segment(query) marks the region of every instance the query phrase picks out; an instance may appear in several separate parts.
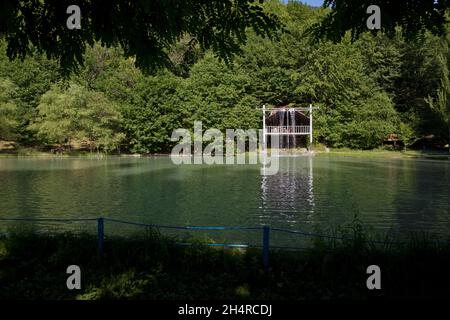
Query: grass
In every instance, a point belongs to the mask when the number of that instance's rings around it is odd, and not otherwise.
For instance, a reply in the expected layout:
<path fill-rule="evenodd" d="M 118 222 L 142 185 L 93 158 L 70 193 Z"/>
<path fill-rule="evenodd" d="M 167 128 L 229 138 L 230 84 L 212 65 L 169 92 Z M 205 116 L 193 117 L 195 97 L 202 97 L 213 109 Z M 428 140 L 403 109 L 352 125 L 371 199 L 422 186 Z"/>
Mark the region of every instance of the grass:
<path fill-rule="evenodd" d="M 312 148 L 315 154 L 320 156 L 324 155 L 362 157 L 393 158 L 419 158 L 439 160 L 450 160 L 450 153 L 446 151 L 442 151 L 394 150 L 392 148 L 384 147 L 380 147 L 376 149 L 368 150 L 362 150 L 346 148 L 338 148 L 326 149 L 324 145 L 318 144 Z M 0 140 L 0 158 L 23 157 L 46 157 L 50 158 L 73 157 L 90 157 L 95 158 L 102 157 L 106 157 L 109 155 L 103 153 L 91 152 L 84 150 L 68 150 L 61 154 L 57 154 L 47 151 L 41 151 L 37 148 L 31 147 L 25 147 L 21 146 L 13 149 L 10 148 L 2 149 L 3 145 Z M 279 151 L 279 155 L 298 154 L 305 154 L 307 149 L 299 148 L 281 151 Z M 126 153 L 121 156 L 139 156 L 139 154 L 126 154 Z M 247 156 L 251 154 L 255 156 L 255 152 L 246 152 Z M 267 150 L 270 156 L 271 149 L 269 147 Z M 117 156 L 117 154 L 109 154 L 113 156 Z M 160 155 L 169 155 L 168 153 Z"/>
<path fill-rule="evenodd" d="M 443 151 L 429 151 L 407 150 L 408 151 L 400 150 L 387 150 L 382 148 L 370 150 L 360 150 L 344 148 L 338 149 L 332 149 L 327 152 L 320 151 L 316 153 L 319 155 L 348 156 L 357 157 L 366 157 L 387 158 L 385 159 L 394 158 L 400 159 L 407 158 L 443 160 L 450 160 L 450 153 Z"/>
<path fill-rule="evenodd" d="M 438 242 L 428 235 L 413 236 L 403 245 L 394 245 L 389 241 L 384 245 L 375 244 L 360 227 L 352 227 L 340 235 L 352 235 L 354 240 L 332 241 L 316 239 L 312 247 L 303 251 L 270 251 L 270 271 L 263 270 L 261 252 L 257 249 L 244 250 L 212 248 L 200 242 L 195 242 L 190 246 L 176 246 L 176 239 L 166 237 L 153 230 L 129 238 L 111 237 L 106 239 L 104 257 L 98 254 L 96 237 L 86 234 L 36 234 L 28 232 L 14 232 L 0 239 L 0 299 L 224 299 L 329 299 L 410 298 L 450 298 L 450 246 L 443 242 Z M 82 290 L 71 290 L 66 289 L 66 268 L 73 263 L 81 267 Z M 366 286 L 366 268 L 373 263 L 381 267 L 382 290 L 368 290 Z"/>
<path fill-rule="evenodd" d="M 101 158 L 112 155 L 113 156 L 117 156 L 117 154 L 112 154 L 98 153 L 95 151 L 92 152 L 80 150 L 66 151 L 63 153 L 56 153 L 41 151 L 31 148 L 21 148 L 13 152 L 0 153 L 0 158 L 6 158 L 29 157 L 53 158 L 70 157 L 80 157 L 93 158 L 97 158 L 101 157 Z M 125 157 L 129 154 L 124 154 Z"/>

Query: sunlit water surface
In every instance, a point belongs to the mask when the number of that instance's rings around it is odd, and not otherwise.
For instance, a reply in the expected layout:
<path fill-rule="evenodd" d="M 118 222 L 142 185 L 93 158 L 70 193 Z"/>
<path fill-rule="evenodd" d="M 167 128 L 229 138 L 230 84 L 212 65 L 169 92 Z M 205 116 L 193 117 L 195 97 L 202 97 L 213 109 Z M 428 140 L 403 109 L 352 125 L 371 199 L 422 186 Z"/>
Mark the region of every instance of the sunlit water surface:
<path fill-rule="evenodd" d="M 365 225 L 375 231 L 386 232 L 390 230 L 402 234 L 420 230 L 442 235 L 450 235 L 450 186 L 450 163 L 445 161 L 364 158 L 321 155 L 279 158 L 280 168 L 278 175 L 262 176 L 258 165 L 189 165 L 175 166 L 168 157 L 131 158 L 110 157 L 105 159 L 64 158 L 8 158 L 0 159 L 0 217 L 76 218 L 101 216 L 137 222 L 170 225 L 229 226 L 267 226 L 311 232 L 324 231 L 351 222 L 356 215 Z M 230 232 L 221 234 L 228 242 L 257 241 L 259 234 L 256 230 L 252 236 L 241 232 Z M 95 231 L 95 223 L 87 224 L 82 226 L 78 223 L 59 225 L 40 223 L 39 227 L 52 227 L 60 229 L 84 229 Z M 134 227 L 126 227 L 108 223 L 106 228 L 112 232 L 131 232 Z M 218 232 L 201 235 L 214 238 Z M 290 238 L 280 241 L 284 243 L 291 242 Z"/>

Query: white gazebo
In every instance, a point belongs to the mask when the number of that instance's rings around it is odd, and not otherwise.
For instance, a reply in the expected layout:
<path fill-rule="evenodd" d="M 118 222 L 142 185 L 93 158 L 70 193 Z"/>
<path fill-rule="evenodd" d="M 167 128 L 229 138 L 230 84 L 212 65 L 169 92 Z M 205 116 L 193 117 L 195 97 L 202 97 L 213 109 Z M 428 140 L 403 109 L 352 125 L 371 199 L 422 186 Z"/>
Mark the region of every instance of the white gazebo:
<path fill-rule="evenodd" d="M 309 136 L 309 143 L 312 144 L 313 138 L 312 134 L 313 130 L 313 118 L 312 111 L 314 108 L 311 103 L 308 107 L 304 108 L 298 107 L 291 107 L 287 106 L 283 107 L 266 107 L 264 104 L 262 108 L 263 114 L 263 142 L 263 148 L 265 151 L 267 144 L 267 136 L 276 136 L 280 137 L 289 136 Z M 279 123 L 279 125 L 267 125 L 266 120 L 266 113 L 273 115 L 280 112 L 282 120 Z M 309 124 L 305 125 L 305 123 L 297 125 L 295 119 L 296 111 L 303 115 L 306 113 L 308 114 Z"/>

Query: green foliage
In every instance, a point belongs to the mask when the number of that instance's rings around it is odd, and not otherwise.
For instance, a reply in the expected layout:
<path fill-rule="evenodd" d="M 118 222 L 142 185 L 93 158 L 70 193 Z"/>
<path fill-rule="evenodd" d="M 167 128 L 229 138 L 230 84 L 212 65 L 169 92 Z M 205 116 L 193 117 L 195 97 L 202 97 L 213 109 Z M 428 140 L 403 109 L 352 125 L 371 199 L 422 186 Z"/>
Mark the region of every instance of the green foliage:
<path fill-rule="evenodd" d="M 442 130 L 441 135 L 445 137 L 447 132 L 444 133 L 445 124 L 447 121 L 447 127 L 450 138 L 450 85 L 449 74 L 450 58 L 449 41 L 438 41 L 438 54 L 435 61 L 437 65 L 436 69 L 437 75 L 436 80 L 437 84 L 434 88 L 435 92 L 431 92 L 429 96 L 425 100 L 432 113 L 437 117 L 435 123 L 440 123 Z"/>
<path fill-rule="evenodd" d="M 400 113 L 405 121 L 409 123 L 419 136 L 434 134 L 434 135 L 444 139 L 448 139 L 448 131 L 447 120 L 450 114 L 450 110 L 447 97 L 448 97 L 450 88 L 448 84 L 449 71 L 448 66 L 449 61 L 448 40 L 431 36 L 427 36 L 424 40 L 422 44 L 403 44 L 402 55 L 404 63 L 402 64 L 400 76 L 396 82 L 395 87 L 396 96 L 394 98 L 397 109 Z"/>
<path fill-rule="evenodd" d="M 68 0 L 28 1 L 5 0 L 0 3 L 0 36 L 6 38 L 8 45 L 8 57 L 22 59 L 31 53 L 34 46 L 50 58 L 59 60 L 61 66 L 66 75 L 71 71 L 77 70 L 84 60 L 83 56 L 87 46 L 92 45 L 97 41 L 109 47 L 119 44 L 127 57 L 136 56 L 135 65 L 145 71 L 154 71 L 157 67 L 170 65 L 170 59 L 167 52 L 186 34 L 191 35 L 203 50 L 212 49 L 218 57 L 229 62 L 233 55 L 240 51 L 240 47 L 246 40 L 246 28 L 250 27 L 258 34 L 262 36 L 274 37 L 281 26 L 277 17 L 264 11 L 259 2 L 251 0 L 185 0 L 174 3 L 160 0 L 123 1 L 117 0 L 110 1 L 84 0 L 77 2 L 82 11 L 81 30 L 69 30 L 66 26 L 66 8 L 74 3 Z"/>
<path fill-rule="evenodd" d="M 16 138 L 17 120 L 17 106 L 15 101 L 17 93 L 17 89 L 14 84 L 10 80 L 6 79 L 0 78 L 0 140 L 10 140 Z"/>
<path fill-rule="evenodd" d="M 417 136 L 415 132 L 411 126 L 407 124 L 402 122 L 401 124 L 400 122 L 399 133 L 399 138 L 404 144 L 404 149 L 406 150 L 408 146 L 410 146 L 417 138 Z"/>
<path fill-rule="evenodd" d="M 118 129 L 120 124 L 121 116 L 116 107 L 103 93 L 99 92 L 90 91 L 85 88 L 75 84 L 71 84 L 67 89 L 62 88 L 56 85 L 43 95 L 38 106 L 38 116 L 28 129 L 36 131 L 36 137 L 50 143 L 67 143 L 74 139 L 86 141 L 97 148 L 101 148 L 106 151 L 116 149 L 124 137 L 124 133 L 118 133 Z"/>
<path fill-rule="evenodd" d="M 314 141 L 330 147 L 364 149 L 378 148 L 389 134 L 396 134 L 407 147 L 425 135 L 432 134 L 445 142 L 449 135 L 449 55 L 448 40 L 425 32 L 420 41 L 408 42 L 401 36 L 401 30 L 394 34 L 365 32 L 353 39 L 351 34 L 344 34 L 338 44 L 327 40 L 316 44 L 304 33 L 329 14 L 329 9 L 312 9 L 295 1 L 285 4 L 268 0 L 260 9 L 250 8 L 262 14 L 276 15 L 283 21 L 285 32 L 276 40 L 261 37 L 261 32 L 248 29 L 241 38 L 246 44 L 240 47 L 241 54 L 231 62 L 216 60 L 217 51 L 206 48 L 217 46 L 212 42 L 207 46 L 195 45 L 202 42 L 192 34 L 185 34 L 173 40 L 164 52 L 168 68 L 146 76 L 135 64 L 141 64 L 139 55 L 134 58 L 128 43 L 113 44 L 109 49 L 97 42 L 82 52 L 83 66 L 61 85 L 57 61 L 47 59 L 32 48 L 33 57 L 28 56 L 22 61 L 9 61 L 6 42 L 0 42 L 0 78 L 9 82 L 3 94 L 3 120 L 8 136 L 22 143 L 34 144 L 86 142 L 100 150 L 109 152 L 121 146 L 122 151 L 144 153 L 169 152 L 175 143 L 169 140 L 174 129 L 181 128 L 192 129 L 194 121 L 203 121 L 203 128 L 232 129 L 258 129 L 261 125 L 260 105 L 313 104 L 319 107 L 314 113 Z M 223 3 L 224 12 L 230 9 L 231 0 Z M 244 1 L 236 6 L 246 6 L 248 2 Z M 210 9 L 220 4 L 213 2 Z"/>
<path fill-rule="evenodd" d="M 56 82 L 58 78 L 58 66 L 53 60 L 47 60 L 43 55 L 37 54 L 34 50 L 35 56 L 26 58 L 22 61 L 10 61 L 6 55 L 6 45 L 4 41 L 0 41 L 0 78 L 5 78 L 10 80 L 16 88 L 17 122 L 16 139 L 21 142 L 30 143 L 36 142 L 32 133 L 28 131 L 27 127 L 36 115 L 36 106 L 38 105 L 41 95 L 50 89 L 51 84 Z"/>
<path fill-rule="evenodd" d="M 143 78 L 136 86 L 132 101 L 123 110 L 124 121 L 123 126 L 129 140 L 129 147 L 132 152 L 148 153 L 149 152 L 160 152 L 168 150 L 168 146 L 173 129 L 174 130 L 181 127 L 181 121 L 186 114 L 181 105 L 177 93 L 177 88 L 182 80 L 171 74 L 165 72 L 155 77 Z"/>
<path fill-rule="evenodd" d="M 352 40 L 356 40 L 361 34 L 367 31 L 366 21 L 369 16 L 366 11 L 369 6 L 375 4 L 379 6 L 381 10 L 381 27 L 382 31 L 390 36 L 396 35 L 396 28 L 401 27 L 406 38 L 409 39 L 415 39 L 423 35 L 425 31 L 429 31 L 437 35 L 441 36 L 446 34 L 447 22 L 446 12 L 450 7 L 449 1 L 445 0 L 404 0 L 400 1 L 380 0 L 374 2 L 370 0 L 324 0 L 323 8 L 331 7 L 324 18 L 310 29 L 317 39 L 324 38 L 337 42 L 344 38 L 347 31 L 351 32 Z"/>
<path fill-rule="evenodd" d="M 167 152 L 173 144 L 170 140 L 171 135 L 174 130 L 180 128 L 192 129 L 194 121 L 202 121 L 204 128 L 216 128 L 223 131 L 228 128 L 237 128 L 246 129 L 259 127 L 259 111 L 255 108 L 261 103 L 247 92 L 252 80 L 238 68 L 230 69 L 223 63 L 219 62 L 208 53 L 205 57 L 192 67 L 189 78 L 183 79 L 167 72 L 162 72 L 157 75 L 144 78 L 138 83 L 133 101 L 124 111 L 124 127 L 130 142 L 130 150 L 134 152 Z"/>

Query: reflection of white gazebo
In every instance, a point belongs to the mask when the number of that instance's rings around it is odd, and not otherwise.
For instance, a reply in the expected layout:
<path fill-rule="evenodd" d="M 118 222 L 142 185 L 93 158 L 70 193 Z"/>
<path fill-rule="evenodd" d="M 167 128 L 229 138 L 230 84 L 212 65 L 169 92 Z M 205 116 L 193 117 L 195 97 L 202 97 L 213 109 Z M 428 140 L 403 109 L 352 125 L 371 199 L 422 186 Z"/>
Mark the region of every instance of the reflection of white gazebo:
<path fill-rule="evenodd" d="M 262 224 L 266 224 L 268 219 L 281 219 L 294 226 L 302 225 L 304 223 L 310 223 L 314 221 L 315 204 L 314 181 L 313 170 L 314 156 L 304 157 L 299 161 L 291 157 L 284 158 L 280 165 L 283 174 L 261 175 L 261 203 L 260 207 L 263 213 L 260 217 Z"/>
<path fill-rule="evenodd" d="M 309 136 L 309 143 L 312 144 L 312 137 L 313 121 L 312 114 L 313 106 L 310 104 L 308 108 L 294 107 L 284 106 L 286 107 L 275 107 L 267 108 L 264 104 L 262 109 L 263 113 L 263 148 L 266 149 L 267 143 L 267 136 L 276 136 L 280 137 L 289 136 L 295 137 L 296 136 Z M 273 117 L 275 114 L 277 117 L 277 125 L 271 124 L 267 126 L 267 118 Z M 304 120 L 302 121 L 298 121 L 298 115 L 303 116 Z M 270 115 L 267 117 L 267 112 Z M 305 115 L 306 112 L 308 116 Z"/>

